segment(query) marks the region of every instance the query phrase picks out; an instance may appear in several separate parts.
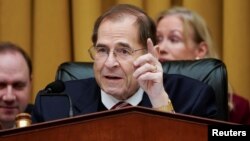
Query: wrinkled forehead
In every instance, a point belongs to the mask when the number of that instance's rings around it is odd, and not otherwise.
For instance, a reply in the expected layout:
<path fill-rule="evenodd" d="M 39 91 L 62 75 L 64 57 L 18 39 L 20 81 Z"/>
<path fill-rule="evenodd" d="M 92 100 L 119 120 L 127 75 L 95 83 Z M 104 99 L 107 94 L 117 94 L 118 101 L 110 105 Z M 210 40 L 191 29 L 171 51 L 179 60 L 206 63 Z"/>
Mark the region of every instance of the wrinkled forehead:
<path fill-rule="evenodd" d="M 129 16 L 119 19 L 107 19 L 103 20 L 99 27 L 97 34 L 98 38 L 96 39 L 99 39 L 102 35 L 103 37 L 103 33 L 111 35 L 114 37 L 117 35 L 122 36 L 123 34 L 125 38 L 128 35 L 132 37 L 138 41 L 139 39 L 139 27 L 137 23 L 136 22 L 136 18 L 133 16 Z"/>
<path fill-rule="evenodd" d="M 138 27 L 138 23 L 137 20 L 138 18 L 133 15 L 125 14 L 119 14 L 121 15 L 113 16 L 109 16 L 103 19 L 101 23 L 100 22 L 100 27 L 103 23 L 107 22 L 120 23 L 127 22 L 128 24 L 128 20 L 130 24 L 134 26 Z M 128 25 L 129 27 L 129 24 Z"/>
<path fill-rule="evenodd" d="M 107 20 L 102 23 L 100 27 L 98 32 L 98 36 L 96 46 L 111 46 L 115 47 L 120 46 L 127 46 L 131 48 L 133 47 L 137 47 L 141 46 L 140 41 L 139 43 L 138 29 L 135 25 L 134 27 L 134 20 L 132 20 L 128 18 L 127 18 L 122 21 L 111 21 Z"/>

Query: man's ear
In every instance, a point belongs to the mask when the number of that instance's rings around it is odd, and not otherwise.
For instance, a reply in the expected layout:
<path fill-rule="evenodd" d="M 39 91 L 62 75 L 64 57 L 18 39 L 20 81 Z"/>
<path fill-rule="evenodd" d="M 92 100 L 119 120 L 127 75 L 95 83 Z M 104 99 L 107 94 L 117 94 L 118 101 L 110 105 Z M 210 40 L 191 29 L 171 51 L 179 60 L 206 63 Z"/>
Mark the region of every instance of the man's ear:
<path fill-rule="evenodd" d="M 201 42 L 198 46 L 197 50 L 196 51 L 196 58 L 205 58 L 208 53 L 208 46 L 205 42 Z"/>

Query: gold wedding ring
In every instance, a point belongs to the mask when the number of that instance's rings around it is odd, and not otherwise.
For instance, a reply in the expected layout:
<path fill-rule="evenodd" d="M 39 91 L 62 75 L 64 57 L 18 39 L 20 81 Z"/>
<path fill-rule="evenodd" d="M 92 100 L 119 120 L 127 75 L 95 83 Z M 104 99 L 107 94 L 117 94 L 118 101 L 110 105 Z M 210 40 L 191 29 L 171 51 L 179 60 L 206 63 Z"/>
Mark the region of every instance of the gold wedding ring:
<path fill-rule="evenodd" d="M 155 64 L 154 67 L 153 71 L 154 73 L 157 72 L 157 66 Z"/>

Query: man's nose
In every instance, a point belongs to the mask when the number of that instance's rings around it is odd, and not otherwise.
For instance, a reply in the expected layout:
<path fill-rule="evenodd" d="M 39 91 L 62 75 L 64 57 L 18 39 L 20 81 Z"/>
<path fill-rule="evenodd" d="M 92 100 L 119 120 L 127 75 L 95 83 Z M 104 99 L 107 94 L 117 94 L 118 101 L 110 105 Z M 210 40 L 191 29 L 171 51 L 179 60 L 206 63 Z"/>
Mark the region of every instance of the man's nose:
<path fill-rule="evenodd" d="M 109 53 L 105 62 L 105 66 L 109 67 L 110 68 L 111 68 L 118 65 L 119 64 L 117 58 L 116 54 L 113 52 L 109 52 Z"/>
<path fill-rule="evenodd" d="M 6 101 L 12 101 L 16 100 L 16 96 L 15 96 L 13 87 L 11 86 L 7 86 L 6 89 L 6 91 L 4 95 L 3 96 L 3 100 Z"/>

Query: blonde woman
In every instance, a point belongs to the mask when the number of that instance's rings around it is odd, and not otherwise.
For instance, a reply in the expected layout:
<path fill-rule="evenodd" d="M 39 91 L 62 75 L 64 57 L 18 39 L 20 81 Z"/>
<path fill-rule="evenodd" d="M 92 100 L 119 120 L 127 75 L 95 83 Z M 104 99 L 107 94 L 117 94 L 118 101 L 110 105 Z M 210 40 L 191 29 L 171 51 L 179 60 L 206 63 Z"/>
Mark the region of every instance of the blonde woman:
<path fill-rule="evenodd" d="M 159 58 L 160 62 L 163 62 L 171 60 L 192 60 L 204 58 L 218 58 L 217 54 L 214 47 L 212 38 L 207 25 L 203 18 L 195 12 L 183 7 L 174 7 L 170 9 L 161 13 L 160 14 L 156 21 L 157 27 L 157 37 Z M 229 108 L 229 121 L 234 122 L 245 124 L 250 124 L 250 120 L 249 101 L 237 95 L 229 88 L 229 98 L 228 102 Z M 231 88 L 231 86 L 228 87 Z"/>

